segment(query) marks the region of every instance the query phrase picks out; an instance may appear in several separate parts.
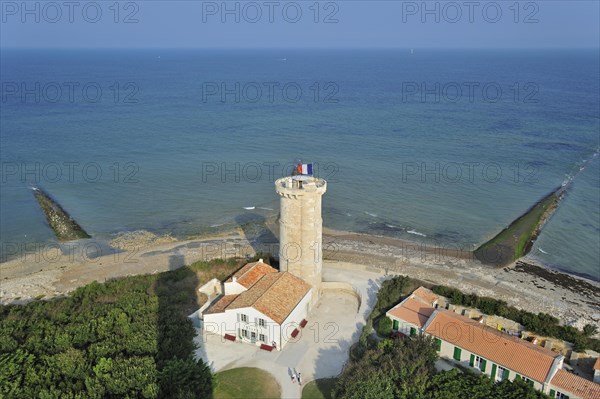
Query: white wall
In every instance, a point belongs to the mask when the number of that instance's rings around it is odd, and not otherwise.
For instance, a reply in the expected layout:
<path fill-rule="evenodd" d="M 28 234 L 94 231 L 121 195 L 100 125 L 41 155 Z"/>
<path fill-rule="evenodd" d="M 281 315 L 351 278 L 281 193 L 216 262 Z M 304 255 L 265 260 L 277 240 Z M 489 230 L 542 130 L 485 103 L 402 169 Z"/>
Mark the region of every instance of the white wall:
<path fill-rule="evenodd" d="M 282 348 L 290 341 L 292 332 L 295 328 L 299 329 L 299 324 L 303 319 L 307 319 L 307 309 L 314 293 L 312 288 L 297 305 L 283 323 L 284 324 L 280 325 L 268 317 L 257 310 L 251 307 L 227 310 L 223 313 L 207 314 L 203 315 L 203 330 L 212 333 L 222 336 L 228 334 L 236 336 L 238 341 L 246 342 L 250 343 L 250 339 L 242 338 L 240 331 L 243 329 L 256 332 L 256 346 L 264 342 L 259 342 L 259 334 L 263 334 L 267 337 L 264 343 L 271 345 L 274 340 L 278 349 Z M 259 318 L 266 320 L 266 327 L 259 326 L 258 321 Z M 242 322 L 239 314 L 245 314 L 247 317 L 247 323 Z"/>
<path fill-rule="evenodd" d="M 463 366 L 472 370 L 480 370 L 475 367 L 470 367 L 470 358 L 472 354 L 476 356 L 478 355 L 462 348 L 461 349 L 461 361 L 459 362 L 453 359 L 455 345 L 447 341 L 441 340 L 441 350 L 439 353 L 440 357 L 444 357 L 451 360 L 455 363 L 459 363 Z M 491 376 L 491 372 L 495 363 L 493 361 L 484 358 L 486 361 L 486 366 L 484 374 L 491 377 L 491 378 L 495 378 L 495 376 Z M 517 373 L 513 370 L 509 369 L 509 373 L 508 380 L 513 381 L 516 377 Z M 534 382 L 534 388 L 541 391 L 543 389 L 543 385 L 535 380 Z M 497 367 L 501 366 L 496 363 Z M 524 375 L 518 373 L 522 376 Z"/>
<path fill-rule="evenodd" d="M 209 314 L 204 315 L 203 329 L 205 331 L 217 334 L 221 336 L 228 334 L 236 336 L 238 341 L 251 343 L 251 339 L 242 337 L 241 330 L 245 329 L 251 332 L 256 332 L 256 340 L 255 344 L 259 346 L 262 342 L 270 345 L 275 341 L 279 349 L 281 347 L 280 330 L 280 326 L 268 317 L 252 307 L 228 310 L 223 313 Z M 258 321 L 259 318 L 266 320 L 266 327 L 259 326 Z M 241 314 L 247 315 L 247 322 L 241 322 Z M 264 334 L 266 337 L 265 342 L 259 340 L 260 334 Z"/>
<path fill-rule="evenodd" d="M 393 329 L 393 331 L 398 331 L 408 336 L 410 336 L 410 331 L 411 327 L 415 329 L 417 336 L 420 332 L 420 328 L 416 325 L 404 320 L 398 318 L 394 316 L 389 313 L 386 313 L 386 316 L 390 318 L 392 321 L 392 329 L 394 326 L 394 320 L 397 320 L 399 325 L 398 324 L 398 329 Z"/>
<path fill-rule="evenodd" d="M 283 340 L 282 345 L 284 346 L 291 340 L 295 340 L 291 337 L 292 331 L 296 328 L 300 329 L 299 325 L 302 319 L 308 319 L 307 309 L 312 300 L 312 296 L 315 295 L 314 290 L 317 288 L 312 288 L 305 296 L 296 306 L 290 314 L 284 321 L 281 326 L 281 336 Z M 332 318 L 336 317 L 332 314 Z"/>
<path fill-rule="evenodd" d="M 225 282 L 224 285 L 225 295 L 228 295 L 239 294 L 247 290 L 246 288 L 237 282 Z"/>

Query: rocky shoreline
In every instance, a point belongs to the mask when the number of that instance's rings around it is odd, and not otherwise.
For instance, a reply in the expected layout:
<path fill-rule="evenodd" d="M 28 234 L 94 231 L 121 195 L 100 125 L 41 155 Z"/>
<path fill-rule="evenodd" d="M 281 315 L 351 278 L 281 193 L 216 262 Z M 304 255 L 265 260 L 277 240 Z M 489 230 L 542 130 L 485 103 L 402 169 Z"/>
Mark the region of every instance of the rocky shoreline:
<path fill-rule="evenodd" d="M 465 291 L 504 300 L 509 304 L 533 312 L 544 312 L 558 317 L 563 323 L 581 328 L 586 324 L 600 324 L 600 282 L 549 270 L 528 259 L 523 259 L 507 267 L 497 268 L 481 264 L 470 252 L 454 248 L 433 248 L 420 243 L 404 241 L 393 238 L 367 235 L 324 229 L 324 267 L 335 267 L 341 264 L 372 272 L 374 276 L 403 274 L 435 284 L 449 285 Z M 92 259 L 64 254 L 48 259 L 41 257 L 23 257 L 0 264 L 0 303 L 24 303 L 35 298 L 49 298 L 63 295 L 85 284 L 130 275 L 155 273 L 174 269 L 199 260 L 251 256 L 258 251 L 273 252 L 277 250 L 276 235 L 265 226 L 249 236 L 242 229 L 217 235 L 178 241 L 169 236 L 158 236 L 142 232 L 117 237 L 117 243 L 124 248 Z"/>

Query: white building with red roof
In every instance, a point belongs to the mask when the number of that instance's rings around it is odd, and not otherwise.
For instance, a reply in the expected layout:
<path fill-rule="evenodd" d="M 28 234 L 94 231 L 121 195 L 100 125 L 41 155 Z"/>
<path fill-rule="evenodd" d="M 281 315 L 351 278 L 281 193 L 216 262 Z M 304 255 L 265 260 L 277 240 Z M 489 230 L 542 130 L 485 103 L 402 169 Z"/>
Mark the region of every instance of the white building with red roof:
<path fill-rule="evenodd" d="M 549 394 L 551 398 L 568 399 L 596 399 L 600 398 L 600 385 L 563 369 L 559 369 L 553 376 L 549 385 Z"/>
<path fill-rule="evenodd" d="M 281 349 L 299 333 L 299 328 L 306 326 L 309 309 L 318 302 L 321 287 L 322 275 L 322 230 L 321 199 L 328 186 L 325 180 L 312 176 L 312 164 L 302 164 L 302 171 L 292 176 L 281 178 L 275 181 L 276 191 L 280 198 L 280 220 L 279 271 L 264 263 L 262 259 L 253 263 L 248 263 L 219 286 L 219 281 L 211 281 L 200 289 L 213 300 L 201 308 L 197 313 L 201 316 L 204 332 L 220 334 L 228 340 L 246 342 L 259 345 L 266 350 Z"/>
<path fill-rule="evenodd" d="M 259 261 L 247 264 L 235 273 L 223 283 L 223 294 L 214 300 L 202 313 L 202 327 L 204 331 L 221 335 L 226 339 L 259 345 L 268 350 L 283 348 L 298 332 L 305 324 L 313 291 L 311 286 L 302 279 L 287 272 L 281 272 L 264 263 L 261 258 Z"/>
<path fill-rule="evenodd" d="M 496 381 L 521 379 L 527 382 L 535 388 L 555 398 L 566 399 L 600 399 L 600 385 L 563 369 L 564 356 L 543 347 L 531 343 L 518 337 L 487 326 L 477 321 L 448 310 L 436 308 L 439 296 L 424 287 L 420 287 L 385 314 L 393 321 L 393 330 L 408 336 L 423 334 L 433 337 L 440 356 L 466 367 L 485 374 Z M 595 367 L 600 368 L 600 359 Z"/>
<path fill-rule="evenodd" d="M 423 287 L 419 287 L 405 299 L 386 313 L 386 316 L 392 320 L 392 327 L 394 331 L 409 336 L 415 336 L 425 324 L 435 309 L 434 306 L 438 303 L 439 297 L 430 290 Z"/>

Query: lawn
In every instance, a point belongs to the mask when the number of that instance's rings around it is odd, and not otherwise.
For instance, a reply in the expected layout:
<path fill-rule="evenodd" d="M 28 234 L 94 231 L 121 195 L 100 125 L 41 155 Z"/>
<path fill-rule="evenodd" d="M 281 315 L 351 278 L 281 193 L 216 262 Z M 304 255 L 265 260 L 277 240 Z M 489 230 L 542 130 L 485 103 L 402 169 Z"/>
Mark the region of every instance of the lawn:
<path fill-rule="evenodd" d="M 216 374 L 218 382 L 213 394 L 214 399 L 261 398 L 281 398 L 281 390 L 279 385 L 272 375 L 265 371 L 255 368 L 237 368 L 235 369 L 227 370 Z"/>
<path fill-rule="evenodd" d="M 306 384 L 302 392 L 302 399 L 332 399 L 332 391 L 335 384 L 338 378 L 324 378 L 312 381 Z"/>

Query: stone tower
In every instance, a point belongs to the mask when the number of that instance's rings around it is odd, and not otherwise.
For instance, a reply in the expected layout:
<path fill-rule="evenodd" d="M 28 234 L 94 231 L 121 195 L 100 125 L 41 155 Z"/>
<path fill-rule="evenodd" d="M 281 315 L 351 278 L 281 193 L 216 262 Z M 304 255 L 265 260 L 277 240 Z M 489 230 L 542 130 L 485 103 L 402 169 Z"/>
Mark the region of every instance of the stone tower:
<path fill-rule="evenodd" d="M 280 242 L 279 257 L 280 271 L 287 271 L 311 284 L 314 288 L 311 306 L 317 302 L 321 280 L 322 260 L 322 227 L 321 198 L 326 191 L 326 181 L 312 176 L 301 175 L 281 178 L 275 182 L 277 194 L 281 197 L 280 204 Z"/>

